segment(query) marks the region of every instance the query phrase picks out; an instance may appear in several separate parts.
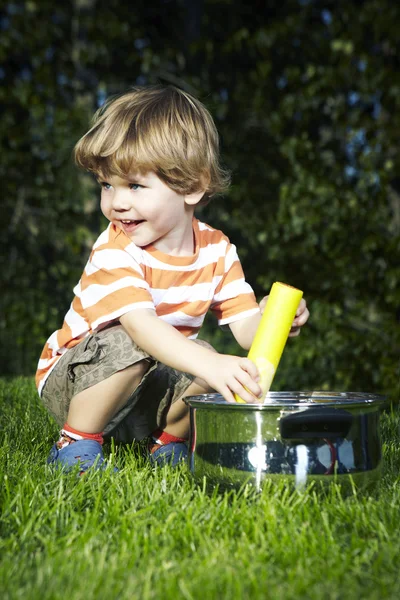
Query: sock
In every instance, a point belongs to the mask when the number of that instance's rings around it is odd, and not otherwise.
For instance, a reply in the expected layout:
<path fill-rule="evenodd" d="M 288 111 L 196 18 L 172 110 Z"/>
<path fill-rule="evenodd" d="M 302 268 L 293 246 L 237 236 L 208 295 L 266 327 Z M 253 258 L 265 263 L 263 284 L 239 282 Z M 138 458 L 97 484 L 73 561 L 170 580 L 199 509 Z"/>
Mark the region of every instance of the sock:
<path fill-rule="evenodd" d="M 90 439 L 96 441 L 101 444 L 103 444 L 103 437 L 102 432 L 93 434 L 82 432 L 70 427 L 66 422 L 60 432 L 60 437 L 56 444 L 58 451 L 73 443 L 76 441 L 84 439 Z"/>
<path fill-rule="evenodd" d="M 150 443 L 149 447 L 150 453 L 154 453 L 160 446 L 175 442 L 176 443 L 182 443 L 187 441 L 187 439 L 174 436 L 164 431 L 157 429 L 151 435 L 153 443 Z"/>

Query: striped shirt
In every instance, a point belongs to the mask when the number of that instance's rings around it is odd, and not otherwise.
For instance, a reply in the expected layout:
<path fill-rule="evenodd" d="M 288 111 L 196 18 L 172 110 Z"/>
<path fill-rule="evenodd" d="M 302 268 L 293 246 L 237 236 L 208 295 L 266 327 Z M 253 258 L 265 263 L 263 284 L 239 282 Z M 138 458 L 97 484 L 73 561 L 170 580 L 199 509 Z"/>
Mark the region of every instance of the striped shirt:
<path fill-rule="evenodd" d="M 216 315 L 219 325 L 225 325 L 257 313 L 259 309 L 252 289 L 245 281 L 243 271 L 234 246 L 224 234 L 194 218 L 195 254 L 191 256 L 174 256 L 163 254 L 151 245 L 142 248 L 137 246 L 119 229 L 112 224 L 101 234 L 95 243 L 81 278 L 74 290 L 74 298 L 61 329 L 54 332 L 46 342 L 40 358 L 36 375 L 36 382 L 40 394 L 47 377 L 61 356 L 89 335 L 116 321 L 124 314 L 136 309 L 154 309 L 159 317 L 170 324 L 190 339 L 196 338 L 209 308 Z"/>

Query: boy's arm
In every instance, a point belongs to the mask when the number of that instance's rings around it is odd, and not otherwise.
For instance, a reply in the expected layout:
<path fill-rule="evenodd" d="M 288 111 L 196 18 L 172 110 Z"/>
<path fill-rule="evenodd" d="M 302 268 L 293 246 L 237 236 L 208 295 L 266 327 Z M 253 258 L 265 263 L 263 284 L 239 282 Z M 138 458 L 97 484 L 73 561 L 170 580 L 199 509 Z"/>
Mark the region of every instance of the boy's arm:
<path fill-rule="evenodd" d="M 259 324 L 269 296 L 265 296 L 260 303 L 260 313 L 256 314 L 244 319 L 239 320 L 229 324 L 229 326 L 236 340 L 243 349 L 249 350 Z M 310 313 L 307 307 L 306 301 L 302 298 L 298 307 L 295 318 L 293 322 L 289 337 L 294 337 L 299 335 L 301 327 L 307 322 Z"/>
<path fill-rule="evenodd" d="M 246 358 L 221 354 L 215 352 L 197 344 L 187 338 L 172 326 L 158 317 L 154 310 L 142 309 L 137 309 L 120 316 L 121 323 L 135 343 L 150 355 L 161 362 L 180 371 L 187 372 L 206 381 L 210 387 L 223 395 L 228 402 L 234 402 L 234 393 L 238 394 L 247 402 L 253 402 L 262 394 L 261 389 L 257 382 L 258 378 L 258 371 L 254 363 Z"/>
<path fill-rule="evenodd" d="M 261 319 L 261 311 L 248 317 L 231 323 L 229 325 L 231 331 L 239 345 L 245 350 L 249 350 Z"/>

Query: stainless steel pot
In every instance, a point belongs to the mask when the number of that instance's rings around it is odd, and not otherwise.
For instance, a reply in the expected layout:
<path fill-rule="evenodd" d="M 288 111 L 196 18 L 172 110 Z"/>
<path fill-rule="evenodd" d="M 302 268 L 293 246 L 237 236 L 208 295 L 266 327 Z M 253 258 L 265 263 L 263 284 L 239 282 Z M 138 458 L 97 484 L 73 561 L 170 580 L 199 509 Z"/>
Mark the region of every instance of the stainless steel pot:
<path fill-rule="evenodd" d="M 248 482 L 259 490 L 266 479 L 285 479 L 300 487 L 313 481 L 325 483 L 336 481 L 348 489 L 375 485 L 379 479 L 382 461 L 380 434 L 380 413 L 385 401 L 385 397 L 363 393 L 314 392 L 269 392 L 263 404 L 245 404 L 227 403 L 220 394 L 208 394 L 189 397 L 184 400 L 190 408 L 189 468 L 196 482 L 202 484 L 205 477 L 207 488 L 236 489 Z"/>

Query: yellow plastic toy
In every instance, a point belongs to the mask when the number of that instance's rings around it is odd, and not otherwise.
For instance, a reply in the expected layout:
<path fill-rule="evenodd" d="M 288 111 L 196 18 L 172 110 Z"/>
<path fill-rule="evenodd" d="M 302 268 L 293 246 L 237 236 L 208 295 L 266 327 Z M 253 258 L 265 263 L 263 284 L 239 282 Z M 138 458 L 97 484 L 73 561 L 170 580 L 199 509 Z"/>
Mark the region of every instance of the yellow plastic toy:
<path fill-rule="evenodd" d="M 270 388 L 282 354 L 298 307 L 303 294 L 301 290 L 280 282 L 275 282 L 272 286 L 262 318 L 247 357 L 252 360 L 258 368 L 260 376 L 259 384 L 263 392 L 263 396 L 260 400 L 262 403 Z M 235 394 L 235 402 L 245 403 L 241 397 Z"/>

